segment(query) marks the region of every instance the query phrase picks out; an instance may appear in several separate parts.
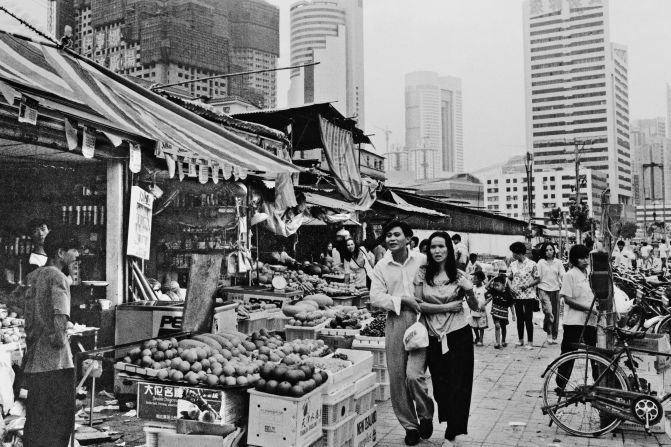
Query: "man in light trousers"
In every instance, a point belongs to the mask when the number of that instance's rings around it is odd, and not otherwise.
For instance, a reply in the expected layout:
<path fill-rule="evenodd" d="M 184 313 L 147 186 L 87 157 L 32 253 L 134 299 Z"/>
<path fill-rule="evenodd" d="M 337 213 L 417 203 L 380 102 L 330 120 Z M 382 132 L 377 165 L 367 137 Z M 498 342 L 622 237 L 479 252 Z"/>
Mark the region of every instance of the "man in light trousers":
<path fill-rule="evenodd" d="M 385 226 L 383 232 L 388 250 L 383 257 L 375 266 L 372 277 L 370 296 L 371 305 L 388 310 L 385 338 L 387 361 L 391 391 L 392 407 L 397 418 L 406 431 L 405 441 L 406 445 L 417 445 L 421 439 L 430 439 L 433 429 L 432 423 L 434 408 L 433 400 L 428 392 L 426 376 L 426 350 L 422 349 L 409 352 L 405 351 L 403 340 L 406 329 L 417 321 L 419 307 L 414 296 L 414 279 L 419 267 L 426 263 L 425 255 L 410 250 L 408 244 L 413 232 L 406 222 L 392 221 Z"/>

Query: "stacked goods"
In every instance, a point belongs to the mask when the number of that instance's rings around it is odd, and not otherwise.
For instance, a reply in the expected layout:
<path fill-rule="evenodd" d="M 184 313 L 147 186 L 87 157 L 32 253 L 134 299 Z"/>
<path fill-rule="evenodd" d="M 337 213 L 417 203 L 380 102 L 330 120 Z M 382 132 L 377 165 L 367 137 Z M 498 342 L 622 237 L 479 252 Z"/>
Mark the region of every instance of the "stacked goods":
<path fill-rule="evenodd" d="M 378 384 L 376 395 L 376 400 L 383 401 L 388 400 L 390 396 L 390 390 L 386 358 L 385 341 L 386 313 L 377 314 L 375 319 L 360 331 L 360 335 L 356 336 L 352 344 L 352 349 L 370 351 L 373 355 L 373 371 L 376 375 L 376 380 Z"/>
<path fill-rule="evenodd" d="M 25 338 L 25 329 L 24 331 L 25 320 L 18 317 L 16 312 L 11 312 L 4 308 L 0 310 L 0 344 L 10 344 L 20 342 Z M 14 347 L 9 349 L 16 348 L 16 344 Z"/>
<path fill-rule="evenodd" d="M 313 365 L 306 363 L 303 364 L 295 363 L 289 357 L 285 357 L 280 364 L 266 363 L 262 368 L 260 372 L 261 377 L 256 383 L 255 389 L 260 392 L 283 396 L 290 396 L 295 398 L 299 398 L 311 392 L 328 380 L 328 373 L 325 371 L 317 371 Z"/>
<path fill-rule="evenodd" d="M 229 332 L 222 334 L 200 334 L 179 341 L 173 338 L 167 340 L 157 339 L 147 340 L 138 347 L 133 348 L 115 367 L 120 370 L 174 382 L 213 387 L 247 387 L 256 385 L 261 378 L 261 371 L 266 365 L 284 361 L 293 364 L 310 356 L 327 355 L 330 351 L 322 342 L 311 340 L 297 340 L 290 343 L 284 341 L 278 336 L 271 336 L 264 329 L 248 338 L 243 334 Z"/>
<path fill-rule="evenodd" d="M 326 312 L 331 319 L 324 329 L 320 330 L 319 339 L 325 340 L 325 343 L 333 349 L 344 348 L 349 350 L 352 346 L 355 335 L 359 334 L 360 330 L 367 322 L 371 320 L 371 314 L 366 310 L 361 310 L 352 306 L 337 306 Z"/>
<path fill-rule="evenodd" d="M 269 315 L 271 311 L 280 311 L 276 304 L 256 303 L 240 303 L 236 309 L 237 315 L 237 327 L 240 332 L 247 334 L 255 332 L 261 329 L 269 329 L 268 324 Z"/>

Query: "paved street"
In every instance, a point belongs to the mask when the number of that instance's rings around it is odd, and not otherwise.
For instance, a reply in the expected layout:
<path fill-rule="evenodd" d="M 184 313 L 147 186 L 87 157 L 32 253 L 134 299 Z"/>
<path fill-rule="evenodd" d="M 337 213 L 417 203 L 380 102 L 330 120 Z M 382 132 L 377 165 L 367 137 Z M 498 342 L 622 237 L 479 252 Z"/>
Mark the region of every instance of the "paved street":
<path fill-rule="evenodd" d="M 468 436 L 460 437 L 460 446 L 627 446 L 671 446 L 671 439 L 665 434 L 655 434 L 648 436 L 643 433 L 619 430 L 596 440 L 570 436 L 554 426 L 548 427 L 549 417 L 543 415 L 540 410 L 542 381 L 540 375 L 549 362 L 560 354 L 559 345 L 545 345 L 529 350 L 514 347 L 516 332 L 514 324 L 508 327 L 508 347 L 501 350 L 494 350 L 494 328 L 486 330 L 484 347 L 475 347 L 475 362 L 474 383 Z M 379 445 L 384 447 L 403 446 L 404 431 L 399 425 L 391 408 L 391 401 L 378 403 L 378 421 Z M 441 446 L 445 425 L 439 426 L 436 418 L 434 425 L 434 436 L 428 441 L 423 441 L 419 446 Z M 539 327 L 540 314 L 536 314 L 534 337 L 537 343 L 545 342 L 545 335 Z M 526 423 L 514 429 L 511 423 Z"/>

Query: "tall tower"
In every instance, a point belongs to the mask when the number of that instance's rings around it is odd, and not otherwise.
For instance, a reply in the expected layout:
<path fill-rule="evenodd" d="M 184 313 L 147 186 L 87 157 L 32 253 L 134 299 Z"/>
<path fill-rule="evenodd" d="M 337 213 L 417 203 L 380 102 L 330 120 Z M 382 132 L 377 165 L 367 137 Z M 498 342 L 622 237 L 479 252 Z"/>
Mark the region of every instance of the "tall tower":
<path fill-rule="evenodd" d="M 560 0 L 554 1 L 526 0 L 523 5 L 524 17 L 525 80 L 526 100 L 527 148 L 534 153 L 534 170 L 567 168 L 574 165 L 575 143 L 578 143 L 580 166 L 607 173 L 611 202 L 629 203 L 632 197 L 632 158 L 630 150 L 627 56 L 627 48 L 610 42 L 608 0 Z"/>
<path fill-rule="evenodd" d="M 410 152 L 411 163 L 417 180 L 424 180 L 444 176 L 458 172 L 463 172 L 463 145 L 461 79 L 450 76 L 443 77 L 434 72 L 426 71 L 419 71 L 406 74 L 405 81 L 405 100 L 406 146 Z"/>
<path fill-rule="evenodd" d="M 288 101 L 289 107 L 312 103 L 331 102 L 343 115 L 357 119 L 359 128 L 364 128 L 363 11 L 363 0 L 302 0 L 293 4 L 290 9 L 291 37 L 291 65 L 297 65 L 320 61 L 317 66 L 292 70 Z"/>

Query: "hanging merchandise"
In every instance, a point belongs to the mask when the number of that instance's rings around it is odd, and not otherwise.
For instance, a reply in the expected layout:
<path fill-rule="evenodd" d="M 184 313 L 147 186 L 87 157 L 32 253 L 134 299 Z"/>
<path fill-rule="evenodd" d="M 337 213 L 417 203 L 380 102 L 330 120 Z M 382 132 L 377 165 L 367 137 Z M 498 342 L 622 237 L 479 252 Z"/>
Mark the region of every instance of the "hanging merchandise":
<path fill-rule="evenodd" d="M 85 158 L 93 158 L 94 155 L 96 139 L 95 130 L 88 127 L 84 127 L 82 146 L 82 153 Z"/>
<path fill-rule="evenodd" d="M 14 105 L 14 100 L 17 95 L 17 91 L 13 88 L 7 84 L 1 81 L 0 82 L 0 92 L 4 98 L 6 102 L 10 105 Z"/>
<path fill-rule="evenodd" d="M 219 180 L 219 167 L 218 163 L 214 162 L 213 161 L 212 168 L 212 179 L 214 184 L 218 184 Z"/>
<path fill-rule="evenodd" d="M 209 174 L 209 168 L 206 164 L 203 164 L 199 165 L 199 173 L 198 177 L 201 184 L 205 184 L 208 182 Z"/>
<path fill-rule="evenodd" d="M 175 174 L 175 168 L 176 168 L 174 159 L 171 155 L 167 154 L 166 154 L 165 158 L 168 170 L 169 176 L 170 178 L 174 178 Z"/>
<path fill-rule="evenodd" d="M 64 121 L 65 127 L 65 131 L 68 148 L 71 152 L 72 151 L 78 148 L 77 128 L 77 123 L 67 118 L 66 117 Z"/>
<path fill-rule="evenodd" d="M 177 161 L 178 174 L 180 182 L 181 180 L 182 182 L 185 176 L 183 164 L 181 161 Z"/>
<path fill-rule="evenodd" d="M 157 141 L 154 154 L 156 158 L 160 158 L 161 159 L 166 158 L 166 152 L 170 153 L 171 151 L 172 153 L 172 147 L 169 143 L 161 141 Z"/>
<path fill-rule="evenodd" d="M 140 145 L 135 143 L 130 143 L 130 151 L 129 168 L 131 172 L 135 173 L 139 173 L 141 169 L 141 154 Z"/>
<path fill-rule="evenodd" d="M 235 181 L 237 181 L 239 179 L 240 175 L 240 169 L 238 166 L 234 166 L 233 169 L 233 176 Z"/>
<path fill-rule="evenodd" d="M 247 178 L 248 173 L 247 169 L 244 168 L 240 168 L 239 171 L 239 178 L 243 180 Z"/>
<path fill-rule="evenodd" d="M 232 172 L 232 166 L 227 164 L 224 164 L 221 166 L 223 178 L 224 180 L 228 180 L 231 176 Z"/>
<path fill-rule="evenodd" d="M 188 176 L 191 177 L 196 177 L 198 176 L 197 172 L 196 161 L 194 160 L 188 164 Z"/>
<path fill-rule="evenodd" d="M 113 133 L 105 131 L 103 131 L 103 133 L 110 141 L 113 145 L 115 147 L 119 147 L 123 141 L 123 138 Z"/>
<path fill-rule="evenodd" d="M 37 109 L 39 104 L 38 101 L 32 98 L 22 95 L 20 104 L 19 109 L 19 116 L 18 121 L 24 123 L 35 125 L 37 124 L 38 111 Z"/>

